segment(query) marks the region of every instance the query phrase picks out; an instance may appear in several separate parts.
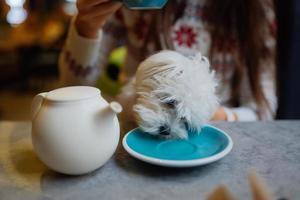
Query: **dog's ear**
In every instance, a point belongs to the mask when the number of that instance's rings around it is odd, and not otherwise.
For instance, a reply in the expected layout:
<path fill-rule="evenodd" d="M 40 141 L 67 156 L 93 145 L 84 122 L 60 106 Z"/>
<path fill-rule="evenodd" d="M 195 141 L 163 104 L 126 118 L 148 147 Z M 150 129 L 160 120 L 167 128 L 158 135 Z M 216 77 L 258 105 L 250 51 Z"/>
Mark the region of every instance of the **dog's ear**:
<path fill-rule="evenodd" d="M 259 177 L 258 176 L 255 172 L 256 171 L 251 171 L 248 177 L 249 182 L 252 192 L 252 194 L 253 200 L 271 200 L 273 199 L 272 196 L 269 191 L 266 185 L 263 180 Z"/>
<path fill-rule="evenodd" d="M 219 186 L 211 193 L 207 199 L 208 200 L 235 200 L 230 193 L 226 187 L 227 186 L 221 185 Z"/>

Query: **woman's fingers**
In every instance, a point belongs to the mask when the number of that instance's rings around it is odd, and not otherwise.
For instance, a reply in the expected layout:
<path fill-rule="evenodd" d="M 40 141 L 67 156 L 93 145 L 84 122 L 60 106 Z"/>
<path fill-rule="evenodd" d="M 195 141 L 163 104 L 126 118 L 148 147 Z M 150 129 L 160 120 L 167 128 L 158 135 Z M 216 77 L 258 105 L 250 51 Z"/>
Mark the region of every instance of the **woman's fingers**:
<path fill-rule="evenodd" d="M 106 14 L 105 14 L 97 16 L 94 17 L 93 20 L 94 21 L 97 23 L 98 21 L 98 24 L 101 23 L 100 25 L 103 25 L 105 23 L 106 19 L 108 19 L 111 14 L 112 13 L 108 13 Z"/>
<path fill-rule="evenodd" d="M 92 8 L 94 6 L 107 2 L 111 1 L 109 0 L 77 0 L 77 7 L 79 11 L 84 10 L 86 10 Z"/>
<path fill-rule="evenodd" d="M 96 38 L 98 34 L 99 29 L 103 26 L 108 17 L 115 13 L 120 7 L 121 7 L 122 3 L 116 1 L 110 0 L 79 0 L 77 1 L 78 13 L 75 21 L 75 25 L 79 34 L 82 36 L 90 38 Z"/>
<path fill-rule="evenodd" d="M 98 5 L 92 7 L 88 9 L 79 11 L 79 14 L 83 16 L 87 16 L 85 17 L 88 18 L 88 19 L 103 15 L 110 14 L 112 14 L 121 7 L 122 4 L 121 3 L 109 2 L 105 2 L 107 3 L 102 3 Z"/>
<path fill-rule="evenodd" d="M 95 17 L 106 15 L 110 15 L 116 12 L 122 5 L 121 3 L 116 3 L 108 2 L 110 3 L 106 3 L 93 7 L 93 9 L 91 11 L 91 16 L 92 14 L 94 18 Z"/>

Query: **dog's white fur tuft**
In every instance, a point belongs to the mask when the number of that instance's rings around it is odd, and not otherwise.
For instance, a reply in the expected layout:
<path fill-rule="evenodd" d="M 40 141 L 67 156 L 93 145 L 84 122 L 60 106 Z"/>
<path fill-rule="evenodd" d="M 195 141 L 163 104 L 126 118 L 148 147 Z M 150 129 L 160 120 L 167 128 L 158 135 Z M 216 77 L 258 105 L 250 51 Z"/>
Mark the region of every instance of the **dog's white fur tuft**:
<path fill-rule="evenodd" d="M 154 135 L 169 135 L 173 137 L 186 138 L 188 131 L 199 131 L 202 125 L 208 121 L 217 108 L 218 102 L 216 95 L 215 96 L 216 81 L 214 77 L 214 71 L 210 70 L 210 66 L 208 60 L 199 53 L 192 57 L 186 57 L 174 51 L 162 51 L 151 56 L 141 63 L 138 68 L 135 79 L 131 82 L 131 87 L 134 91 L 126 93 L 134 93 L 135 102 L 133 109 L 137 123 L 145 132 Z M 127 90 L 130 88 L 127 85 Z"/>

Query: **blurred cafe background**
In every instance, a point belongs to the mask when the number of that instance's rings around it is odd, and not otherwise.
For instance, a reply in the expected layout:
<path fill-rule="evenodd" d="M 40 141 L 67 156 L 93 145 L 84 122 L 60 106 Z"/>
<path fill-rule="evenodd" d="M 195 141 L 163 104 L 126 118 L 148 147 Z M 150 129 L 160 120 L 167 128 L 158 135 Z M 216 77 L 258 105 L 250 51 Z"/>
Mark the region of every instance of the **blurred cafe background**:
<path fill-rule="evenodd" d="M 69 20 L 76 12 L 75 0 L 0 0 L 0 120 L 28 120 L 30 104 L 33 96 L 42 91 L 48 91 L 58 86 L 58 73 L 57 64 L 58 56 L 64 42 L 67 33 Z M 277 66 L 279 106 L 277 119 L 300 119 L 300 7 L 300 1 L 295 0 L 283 1 L 279 0 L 275 2 L 277 14 L 278 30 L 278 43 Z M 117 77 L 122 65 L 122 59 L 127 50 L 119 48 L 112 53 L 107 71 L 99 78 L 98 85 L 102 90 L 110 95 L 115 95 L 118 91 L 120 87 Z"/>

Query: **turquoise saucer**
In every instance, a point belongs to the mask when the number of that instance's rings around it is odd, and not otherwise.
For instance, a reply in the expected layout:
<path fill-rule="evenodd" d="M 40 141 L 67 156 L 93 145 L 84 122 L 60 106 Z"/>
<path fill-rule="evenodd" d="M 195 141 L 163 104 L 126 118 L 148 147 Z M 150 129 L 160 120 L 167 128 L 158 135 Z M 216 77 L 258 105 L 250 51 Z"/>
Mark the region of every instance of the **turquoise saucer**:
<path fill-rule="evenodd" d="M 207 125 L 202 128 L 200 133 L 189 134 L 189 139 L 172 139 L 170 140 L 157 137 L 144 133 L 141 129 L 137 128 L 127 133 L 123 139 L 123 145 L 125 149 L 129 154 L 138 159 L 152 164 L 170 167 L 187 167 L 198 166 L 214 162 L 222 158 L 230 152 L 233 146 L 233 142 L 229 135 L 217 128 L 209 125 Z"/>

